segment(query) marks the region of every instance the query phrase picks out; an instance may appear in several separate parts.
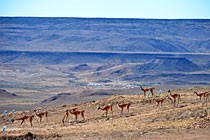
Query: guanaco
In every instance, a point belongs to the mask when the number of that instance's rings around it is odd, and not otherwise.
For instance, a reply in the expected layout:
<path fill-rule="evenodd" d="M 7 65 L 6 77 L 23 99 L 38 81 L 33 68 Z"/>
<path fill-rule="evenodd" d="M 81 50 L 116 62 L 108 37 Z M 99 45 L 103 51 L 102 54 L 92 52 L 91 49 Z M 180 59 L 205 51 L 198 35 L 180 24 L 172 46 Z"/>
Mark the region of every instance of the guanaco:
<path fill-rule="evenodd" d="M 127 109 L 129 113 L 129 108 L 131 104 L 132 103 L 117 103 L 119 107 L 120 109 L 121 107 L 121 115 L 123 112 L 124 108 L 128 108 Z"/>
<path fill-rule="evenodd" d="M 204 94 L 204 99 L 207 101 L 209 101 L 210 91 L 208 91 L 208 92 Z"/>
<path fill-rule="evenodd" d="M 99 106 L 97 107 L 98 111 L 99 109 L 103 111 L 105 111 L 106 117 L 107 117 L 109 109 L 112 113 L 113 116 L 112 105 L 113 104 L 110 104 L 103 107 Z"/>
<path fill-rule="evenodd" d="M 150 87 L 144 88 L 141 86 L 140 87 L 141 89 L 144 93 L 144 97 L 145 97 L 147 92 L 150 91 L 152 95 L 153 97 L 154 95 L 153 90 L 155 90 L 155 88 L 154 87 Z"/>
<path fill-rule="evenodd" d="M 173 98 L 171 96 L 167 95 L 166 98 L 171 101 L 172 105 L 173 103 Z"/>
<path fill-rule="evenodd" d="M 37 110 L 34 110 L 34 111 L 37 117 L 38 116 L 40 119 L 40 124 L 42 120 L 42 118 L 45 116 L 48 120 L 48 111 L 41 112 L 37 112 Z"/>
<path fill-rule="evenodd" d="M 63 124 L 65 120 L 67 121 L 69 115 L 69 110 L 70 110 L 75 111 L 79 109 L 77 108 L 73 108 L 69 109 L 68 111 L 68 108 L 65 112 L 62 120 Z"/>
<path fill-rule="evenodd" d="M 17 120 L 22 120 L 21 124 L 19 125 L 22 125 L 23 124 L 25 120 L 29 119 L 29 121 L 31 125 L 32 126 L 33 126 L 32 121 L 34 117 L 34 115 L 23 115 L 25 116 L 18 118 L 10 120 L 12 121 L 12 123 Z"/>
<path fill-rule="evenodd" d="M 171 98 L 172 96 L 174 107 L 176 103 L 176 101 L 178 106 L 179 102 L 181 95 L 179 94 L 171 94 L 171 91 L 169 89 L 168 92 L 170 96 Z"/>
<path fill-rule="evenodd" d="M 195 90 L 194 93 L 198 96 L 199 96 L 200 101 L 201 101 L 203 96 L 204 99 L 205 101 L 205 94 L 209 93 L 207 92 L 209 91 L 205 92 L 197 93 Z"/>
<path fill-rule="evenodd" d="M 162 106 L 162 103 L 165 101 L 166 97 L 164 98 L 154 98 L 153 100 L 157 103 L 157 107 L 159 107 L 159 105 Z"/>
<path fill-rule="evenodd" d="M 68 110 L 66 110 L 63 117 L 62 121 L 63 125 L 65 120 L 67 121 L 67 119 L 69 115 L 69 114 Z"/>
<path fill-rule="evenodd" d="M 77 121 L 78 115 L 82 115 L 80 116 L 84 119 L 82 120 L 85 120 L 84 113 L 85 111 L 84 110 L 72 109 L 68 111 L 75 116 L 76 123 Z"/>

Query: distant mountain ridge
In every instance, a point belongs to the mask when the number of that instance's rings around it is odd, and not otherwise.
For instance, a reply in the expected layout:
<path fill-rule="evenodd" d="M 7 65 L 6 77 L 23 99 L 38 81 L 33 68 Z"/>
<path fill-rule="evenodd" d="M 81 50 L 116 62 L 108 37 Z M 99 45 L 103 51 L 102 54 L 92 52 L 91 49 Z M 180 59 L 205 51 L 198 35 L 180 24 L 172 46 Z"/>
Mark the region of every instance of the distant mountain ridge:
<path fill-rule="evenodd" d="M 49 18 L 27 17 L 0 17 L 0 33 L 1 37 L 0 46 L 0 50 L 32 51 L 58 51 L 62 52 L 83 51 L 113 51 L 156 52 L 195 52 L 210 53 L 210 19 L 185 19 L 181 20 L 147 19 L 121 19 L 99 18 Z"/>
<path fill-rule="evenodd" d="M 138 70 L 141 71 L 156 69 L 154 70 L 159 71 L 157 70 L 165 71 L 180 71 L 185 72 L 198 71 L 203 69 L 194 63 L 185 58 L 179 57 L 155 57 L 157 58 L 153 59 L 147 63 L 146 63 L 140 67 L 139 68 Z"/>
<path fill-rule="evenodd" d="M 197 54 L 171 53 L 138 53 L 132 52 L 134 53 L 128 52 L 129 53 L 123 52 L 125 53 L 119 52 L 43 52 L 23 51 L 0 51 L 0 63 L 5 64 L 26 64 L 30 65 L 41 64 L 49 65 L 62 64 L 74 64 L 79 65 L 72 70 L 86 70 L 91 68 L 86 64 L 90 63 L 111 64 L 133 63 L 144 63 L 149 61 L 153 61 L 156 59 L 177 60 L 183 59 L 184 60 L 189 59 L 189 61 L 193 61 L 193 63 L 195 63 L 201 66 L 201 65 L 206 67 L 204 68 L 210 68 L 208 65 L 209 65 L 210 59 L 209 54 Z M 198 70 L 196 65 L 192 67 L 195 67 L 197 71 Z"/>
<path fill-rule="evenodd" d="M 0 97 L 3 98 L 13 98 L 18 96 L 16 94 L 7 92 L 5 89 L 0 89 Z"/>

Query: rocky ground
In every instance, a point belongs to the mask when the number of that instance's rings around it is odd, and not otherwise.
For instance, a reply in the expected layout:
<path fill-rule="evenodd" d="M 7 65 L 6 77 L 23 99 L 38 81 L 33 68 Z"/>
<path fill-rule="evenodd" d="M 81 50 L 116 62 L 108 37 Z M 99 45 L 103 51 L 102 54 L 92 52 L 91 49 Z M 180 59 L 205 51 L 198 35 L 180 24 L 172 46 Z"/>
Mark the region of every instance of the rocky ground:
<path fill-rule="evenodd" d="M 28 120 L 22 125 L 20 125 L 20 121 L 11 122 L 11 118 L 18 118 L 26 114 L 34 114 L 32 109 L 22 112 L 15 112 L 15 114 L 0 119 L 0 127 L 6 126 L 6 131 L 0 133 L 0 139 L 6 140 L 13 139 L 19 140 L 24 139 L 66 139 L 71 140 L 75 139 L 80 140 L 84 139 L 91 140 L 104 140 L 108 139 L 113 140 L 166 140 L 186 140 L 209 139 L 210 135 L 210 101 L 200 101 L 198 97 L 194 93 L 194 91 L 202 92 L 210 90 L 210 87 L 197 87 L 195 88 L 182 89 L 176 90 L 172 90 L 172 94 L 177 93 L 181 95 L 180 103 L 174 107 L 170 101 L 165 100 L 162 105 L 158 107 L 156 102 L 150 102 L 151 98 L 147 97 L 146 98 L 141 95 L 120 95 L 112 96 L 94 101 L 77 104 L 70 104 L 46 108 L 42 108 L 42 111 L 46 110 L 49 112 L 47 120 L 45 116 L 40 124 L 39 119 L 36 115 L 33 120 L 33 126 L 31 127 Z M 71 108 L 72 107 L 76 107 L 81 110 L 85 110 L 85 121 L 80 116 L 77 124 L 74 120 L 72 115 L 63 125 L 62 120 L 66 109 Z M 113 103 L 113 115 L 109 112 L 108 117 L 103 116 L 103 110 L 97 110 L 97 106 Z M 131 103 L 130 113 L 126 110 L 121 114 L 116 102 L 127 102 Z M 161 98 L 164 98 L 167 94 L 167 92 L 161 93 Z"/>

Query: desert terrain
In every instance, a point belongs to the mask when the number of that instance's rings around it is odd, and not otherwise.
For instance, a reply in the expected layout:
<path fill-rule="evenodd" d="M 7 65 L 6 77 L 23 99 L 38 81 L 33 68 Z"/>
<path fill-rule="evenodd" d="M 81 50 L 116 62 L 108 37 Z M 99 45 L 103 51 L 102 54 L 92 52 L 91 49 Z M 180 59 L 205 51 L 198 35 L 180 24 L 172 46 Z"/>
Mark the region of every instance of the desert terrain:
<path fill-rule="evenodd" d="M 174 106 L 170 100 L 165 100 L 161 106 L 157 106 L 157 103 L 152 101 L 152 97 L 144 97 L 143 94 L 135 94 L 115 95 L 92 101 L 76 104 L 66 104 L 59 106 L 41 108 L 41 111 L 48 111 L 48 120 L 44 117 L 40 124 L 39 119 L 36 115 L 33 120 L 33 126 L 31 126 L 28 120 L 20 126 L 20 121 L 16 121 L 12 124 L 10 119 L 20 117 L 26 114 L 34 114 L 33 110 L 25 110 L 24 112 L 20 111 L 11 116 L 6 116 L 3 120 L 2 117 L 0 126 L 6 125 L 7 129 L 5 133 L 1 133 L 0 138 L 3 139 L 70 139 L 105 139 L 133 140 L 164 139 L 170 139 L 177 140 L 181 139 L 185 140 L 208 139 L 210 135 L 210 101 L 204 101 L 204 98 L 200 101 L 198 96 L 194 94 L 194 90 L 199 93 L 210 90 L 209 86 L 205 87 L 196 87 L 183 89 L 171 90 L 172 94 L 179 93 L 181 96 L 179 104 Z M 66 111 L 64 110 L 75 107 L 85 111 L 85 121 L 79 115 L 78 121 L 76 122 L 72 114 L 63 124 L 62 119 Z M 97 110 L 97 106 L 103 105 L 113 104 L 113 115 L 110 111 L 107 117 L 103 115 L 103 110 Z M 125 109 L 123 113 L 120 113 L 120 109 L 117 105 L 118 102 L 123 103 L 131 103 L 130 111 L 129 112 Z M 160 94 L 162 95 L 155 98 L 163 98 L 169 93 L 166 91 Z"/>
<path fill-rule="evenodd" d="M 201 102 L 195 92 L 201 93 L 210 90 L 210 19 L 185 19 L 181 20 L 145 19 L 71 18 L 8 17 L 0 17 L 0 110 L 1 114 L 0 123 L 1 132 L 0 139 L 64 139 L 71 140 L 75 139 L 128 140 L 171 139 L 178 140 L 209 139 L 210 125 L 210 101 L 202 99 Z M 152 97 L 144 97 L 140 87 L 155 87 L 155 96 L 162 89 L 161 96 L 155 98 L 166 98 L 160 107 Z M 79 115 L 78 122 L 74 121 L 74 116 L 70 114 L 69 118 L 63 123 L 61 122 L 66 110 L 75 107 L 84 111 L 85 121 Z M 179 104 L 174 106 L 168 98 L 168 90 L 181 96 Z M 107 117 L 103 115 L 104 111 L 96 109 L 107 104 L 113 104 L 113 115 L 109 112 Z M 38 117 L 34 114 L 34 109 L 42 111 L 48 111 L 48 120 L 44 116 L 40 124 Z M 34 115 L 32 127 L 28 119 L 20 126 L 21 121 L 14 120 L 25 115 Z M 125 110 L 121 113 L 117 103 L 131 103 L 130 111 Z M 7 109 L 7 115 L 3 117 L 2 113 Z M 8 114 L 11 110 L 15 110 L 14 114 Z M 2 132 L 6 125 L 6 132 Z"/>

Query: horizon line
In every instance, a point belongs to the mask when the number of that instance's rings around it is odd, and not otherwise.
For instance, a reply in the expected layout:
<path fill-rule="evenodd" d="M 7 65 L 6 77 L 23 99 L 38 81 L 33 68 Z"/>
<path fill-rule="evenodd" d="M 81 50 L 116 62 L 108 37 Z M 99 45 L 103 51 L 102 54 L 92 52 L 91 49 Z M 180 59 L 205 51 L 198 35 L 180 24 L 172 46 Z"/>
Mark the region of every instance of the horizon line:
<path fill-rule="evenodd" d="M 210 55 L 210 52 L 203 53 L 197 52 L 150 52 L 144 51 L 146 52 L 142 51 L 93 51 L 87 50 L 89 51 L 84 50 L 72 51 L 39 51 L 41 50 L 37 51 L 23 50 L 0 50 L 0 53 L 5 52 L 11 52 L 26 53 L 94 53 L 99 54 L 97 53 L 117 54 L 163 54 L 161 55 L 168 54 L 173 54 L 188 55 Z"/>
<path fill-rule="evenodd" d="M 70 18 L 85 19 L 140 19 L 155 20 L 210 20 L 210 18 L 144 18 L 128 17 L 75 17 L 59 16 L 54 16 L 56 17 L 50 16 L 0 16 L 0 18 Z"/>

